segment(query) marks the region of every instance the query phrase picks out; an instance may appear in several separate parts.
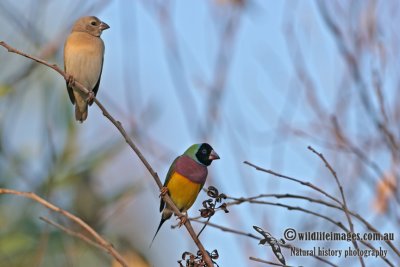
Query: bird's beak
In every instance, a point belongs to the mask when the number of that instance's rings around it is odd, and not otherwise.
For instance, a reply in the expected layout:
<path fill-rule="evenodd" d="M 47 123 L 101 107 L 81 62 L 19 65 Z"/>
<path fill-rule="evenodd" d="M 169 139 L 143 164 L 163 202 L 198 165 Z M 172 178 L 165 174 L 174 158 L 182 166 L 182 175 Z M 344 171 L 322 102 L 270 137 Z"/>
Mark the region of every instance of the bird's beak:
<path fill-rule="evenodd" d="M 104 22 L 101 22 L 99 27 L 102 31 L 110 28 L 110 26 Z"/>
<path fill-rule="evenodd" d="M 219 155 L 213 150 L 212 150 L 209 156 L 209 160 L 213 160 L 220 159 Z"/>

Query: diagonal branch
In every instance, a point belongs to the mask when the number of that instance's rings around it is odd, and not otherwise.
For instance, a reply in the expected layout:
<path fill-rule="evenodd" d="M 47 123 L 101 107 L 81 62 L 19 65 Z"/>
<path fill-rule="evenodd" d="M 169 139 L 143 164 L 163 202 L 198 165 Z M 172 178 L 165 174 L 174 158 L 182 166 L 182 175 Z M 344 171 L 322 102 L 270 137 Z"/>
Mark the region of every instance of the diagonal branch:
<path fill-rule="evenodd" d="M 305 186 L 309 187 L 314 190 L 322 194 L 339 204 L 342 204 L 338 199 L 333 196 L 322 189 L 315 185 L 310 182 L 303 181 L 298 179 L 281 174 L 258 166 L 254 164 L 247 161 L 242 162 L 254 168 L 259 171 L 268 173 L 274 176 L 290 180 Z"/>
<path fill-rule="evenodd" d="M 337 176 L 336 172 L 325 158 L 322 153 L 317 152 L 315 149 L 308 145 L 308 149 L 318 156 L 325 164 L 325 165 L 331 173 L 335 180 L 340 191 L 340 192 L 342 199 L 342 206 L 343 210 L 345 213 L 347 220 L 349 224 L 351 234 L 352 233 L 354 233 L 354 226 L 348 209 L 342 186 Z M 353 245 L 356 250 L 360 250 L 358 244 L 356 240 L 352 239 L 352 241 Z M 365 264 L 362 257 L 360 256 L 359 255 L 359 259 L 362 266 L 365 266 Z"/>
<path fill-rule="evenodd" d="M 112 244 L 104 239 L 92 228 L 81 219 L 65 210 L 64 210 L 40 197 L 34 193 L 30 192 L 24 192 L 8 189 L 0 188 L 0 194 L 7 194 L 20 196 L 31 199 L 37 202 L 47 208 L 55 212 L 57 212 L 66 217 L 80 226 L 85 230 L 93 237 L 97 244 L 101 246 L 104 250 L 112 256 L 124 267 L 128 267 L 128 265 L 121 255 L 116 251 Z"/>
<path fill-rule="evenodd" d="M 94 98 L 94 102 L 100 109 L 105 117 L 116 127 L 127 143 L 136 154 L 145 166 L 149 172 L 160 189 L 162 188 L 162 183 L 158 175 L 129 136 L 124 128 L 121 123 L 114 118 L 100 102 L 100 101 Z M 51 64 L 46 61 L 36 57 L 30 55 L 20 51 L 10 46 L 4 42 L 0 40 L 0 45 L 6 48 L 9 52 L 17 54 L 25 57 L 35 61 L 48 67 L 54 70 L 60 74 L 67 81 L 70 76 L 66 73 L 55 64 Z M 191 225 L 189 220 L 187 220 L 184 225 L 195 243 L 201 252 L 206 263 L 210 267 L 214 266 L 213 265 L 212 261 L 201 242 L 197 237 Z M 179 210 L 176 206 L 171 199 L 168 194 L 163 196 L 163 200 L 169 205 L 177 216 L 183 216 Z M 85 93 L 89 93 L 89 90 L 77 81 L 75 81 L 74 87 L 81 91 Z"/>
<path fill-rule="evenodd" d="M 69 235 L 76 237 L 93 246 L 103 250 L 106 252 L 108 251 L 104 248 L 104 247 L 93 241 L 82 233 L 76 232 L 64 226 L 49 219 L 45 217 L 39 217 L 40 219 L 48 224 L 60 229 L 61 230 L 65 232 Z"/>

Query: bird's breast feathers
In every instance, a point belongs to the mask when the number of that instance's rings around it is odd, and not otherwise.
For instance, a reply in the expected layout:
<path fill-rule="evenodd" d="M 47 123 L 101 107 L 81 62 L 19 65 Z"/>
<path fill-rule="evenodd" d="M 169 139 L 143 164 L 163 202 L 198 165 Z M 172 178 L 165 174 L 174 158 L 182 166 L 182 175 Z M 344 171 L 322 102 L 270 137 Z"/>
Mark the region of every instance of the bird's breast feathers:
<path fill-rule="evenodd" d="M 187 210 L 192 206 L 195 201 L 200 190 L 201 190 L 202 184 L 195 183 L 191 181 L 182 175 L 176 172 L 173 172 L 167 186 L 171 197 L 173 201 L 179 210 L 183 212 Z"/>
<path fill-rule="evenodd" d="M 208 171 L 206 166 L 202 164 L 197 162 L 188 156 L 185 156 L 185 155 L 178 158 L 175 164 L 175 166 L 174 170 L 188 179 L 194 183 L 203 184 L 205 183 L 207 177 Z"/>
<path fill-rule="evenodd" d="M 66 72 L 74 77 L 78 81 L 90 90 L 94 87 L 100 76 L 104 52 L 104 42 L 99 38 L 91 36 L 89 34 L 78 32 L 74 32 L 69 36 L 65 46 L 64 59 Z"/>

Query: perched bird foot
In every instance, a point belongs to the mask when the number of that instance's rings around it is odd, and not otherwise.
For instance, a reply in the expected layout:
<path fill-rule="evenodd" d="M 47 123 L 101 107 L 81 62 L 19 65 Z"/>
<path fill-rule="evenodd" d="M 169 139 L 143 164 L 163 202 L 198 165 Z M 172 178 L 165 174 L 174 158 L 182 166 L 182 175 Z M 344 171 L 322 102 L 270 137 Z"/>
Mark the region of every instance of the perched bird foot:
<path fill-rule="evenodd" d="M 68 87 L 73 87 L 75 84 L 75 80 L 73 76 L 68 74 L 67 77 L 67 83 Z"/>
<path fill-rule="evenodd" d="M 167 187 L 163 187 L 160 189 L 160 193 L 159 197 L 161 197 L 165 196 L 168 192 L 168 188 Z"/>
<path fill-rule="evenodd" d="M 182 225 L 184 225 L 188 219 L 187 215 L 183 214 L 177 218 L 181 221 L 178 223 L 178 225 L 179 229 Z"/>
<path fill-rule="evenodd" d="M 88 94 L 88 96 L 86 100 L 90 106 L 91 104 L 92 106 L 93 101 L 94 103 L 95 96 L 94 92 L 90 90 Z"/>

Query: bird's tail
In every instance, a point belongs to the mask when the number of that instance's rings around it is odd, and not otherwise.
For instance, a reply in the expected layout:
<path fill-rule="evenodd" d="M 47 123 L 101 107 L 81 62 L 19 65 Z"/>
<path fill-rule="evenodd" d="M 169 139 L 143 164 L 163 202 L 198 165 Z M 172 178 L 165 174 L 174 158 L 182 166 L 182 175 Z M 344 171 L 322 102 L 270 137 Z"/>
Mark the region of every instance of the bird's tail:
<path fill-rule="evenodd" d="M 149 248 L 151 247 L 153 242 L 159 231 L 161 227 L 164 223 L 167 220 L 171 217 L 173 212 L 169 209 L 167 208 L 169 207 L 166 207 L 163 212 L 162 215 L 159 225 L 153 238 L 150 244 Z"/>
<path fill-rule="evenodd" d="M 77 102 L 75 105 L 75 119 L 78 121 L 82 122 L 86 120 L 88 115 L 88 108 L 87 104 L 81 105 L 80 106 Z"/>
<path fill-rule="evenodd" d="M 159 231 L 161 227 L 167 219 L 165 219 L 161 218 L 160 223 L 152 240 L 150 244 L 149 248 L 152 246 L 153 242 Z"/>

